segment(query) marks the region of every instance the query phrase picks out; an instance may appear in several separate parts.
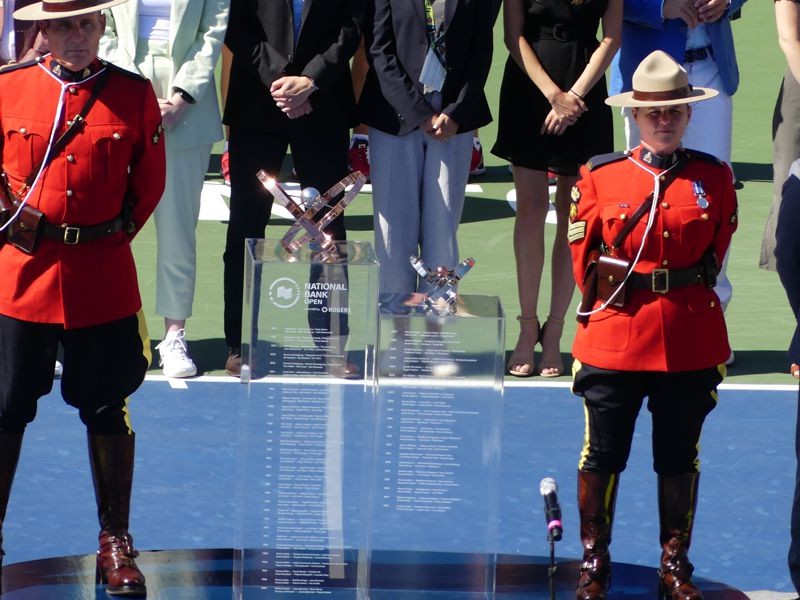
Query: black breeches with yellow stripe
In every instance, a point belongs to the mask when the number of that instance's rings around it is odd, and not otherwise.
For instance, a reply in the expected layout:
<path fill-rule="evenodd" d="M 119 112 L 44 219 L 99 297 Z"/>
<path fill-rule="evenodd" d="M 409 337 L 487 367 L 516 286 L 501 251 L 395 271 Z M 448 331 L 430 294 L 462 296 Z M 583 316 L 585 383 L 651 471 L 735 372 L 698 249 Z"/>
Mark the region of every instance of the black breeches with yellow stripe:
<path fill-rule="evenodd" d="M 62 325 L 26 322 L 0 315 L 0 433 L 12 434 L 21 433 L 36 416 L 38 399 L 51 391 L 53 382 L 53 372 L 58 344 L 63 346 L 63 375 L 61 381 L 61 393 L 66 403 L 78 409 L 80 418 L 91 435 L 112 435 L 132 432 L 127 407 L 128 397 L 141 385 L 150 362 L 150 347 L 141 313 L 110 322 L 78 329 L 65 330 Z"/>
<path fill-rule="evenodd" d="M 647 407 L 652 415 L 653 430 L 652 437 L 653 467 L 655 472 L 664 476 L 699 472 L 699 442 L 704 420 L 717 403 L 717 387 L 723 378 L 724 366 L 677 373 L 616 371 L 580 364 L 577 360 L 572 392 L 584 398 L 585 418 L 584 443 L 579 462 L 580 470 L 604 473 L 619 473 L 625 469 L 630 452 L 636 419 L 644 399 L 648 398 Z"/>

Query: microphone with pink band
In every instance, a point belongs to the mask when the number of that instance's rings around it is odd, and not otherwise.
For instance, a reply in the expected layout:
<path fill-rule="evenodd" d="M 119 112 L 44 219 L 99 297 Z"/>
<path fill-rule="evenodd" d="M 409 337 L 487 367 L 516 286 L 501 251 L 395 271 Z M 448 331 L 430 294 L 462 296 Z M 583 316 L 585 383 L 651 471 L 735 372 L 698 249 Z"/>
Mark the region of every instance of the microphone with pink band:
<path fill-rule="evenodd" d="M 541 480 L 540 487 L 540 492 L 544 499 L 545 514 L 548 530 L 548 539 L 551 541 L 557 541 L 561 540 L 563 532 L 561 518 L 561 510 L 558 502 L 557 495 L 558 487 L 554 479 L 549 477 Z"/>

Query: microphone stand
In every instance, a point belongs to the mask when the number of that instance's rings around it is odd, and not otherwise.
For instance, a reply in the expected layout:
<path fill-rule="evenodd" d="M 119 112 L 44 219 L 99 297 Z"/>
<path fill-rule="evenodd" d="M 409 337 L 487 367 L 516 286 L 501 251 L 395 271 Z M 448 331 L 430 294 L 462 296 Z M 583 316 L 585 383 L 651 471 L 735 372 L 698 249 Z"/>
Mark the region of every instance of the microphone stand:
<path fill-rule="evenodd" d="M 548 537 L 550 549 L 549 565 L 547 570 L 548 580 L 549 600 L 555 600 L 555 577 L 557 570 L 557 565 L 555 561 L 555 541 L 552 530 L 548 532 Z"/>

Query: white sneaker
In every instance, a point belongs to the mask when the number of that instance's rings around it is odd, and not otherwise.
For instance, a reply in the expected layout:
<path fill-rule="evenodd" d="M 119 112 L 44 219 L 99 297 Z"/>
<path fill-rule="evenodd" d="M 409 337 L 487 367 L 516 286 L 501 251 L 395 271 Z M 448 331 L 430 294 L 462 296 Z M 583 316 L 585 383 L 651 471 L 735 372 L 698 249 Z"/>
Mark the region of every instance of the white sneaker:
<path fill-rule="evenodd" d="M 188 354 L 188 351 L 185 339 L 185 329 L 180 329 L 168 333 L 165 337 L 156 347 L 160 354 L 159 366 L 163 366 L 163 374 L 168 377 L 179 378 L 191 377 L 197 374 L 197 370 L 196 366 Z"/>

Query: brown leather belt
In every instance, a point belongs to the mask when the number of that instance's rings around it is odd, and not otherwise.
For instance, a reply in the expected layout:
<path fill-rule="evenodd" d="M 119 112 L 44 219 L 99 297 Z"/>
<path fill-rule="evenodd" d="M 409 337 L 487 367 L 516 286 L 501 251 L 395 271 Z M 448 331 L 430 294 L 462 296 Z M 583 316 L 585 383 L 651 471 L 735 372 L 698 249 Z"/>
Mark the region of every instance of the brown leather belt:
<path fill-rule="evenodd" d="M 68 225 L 69 224 L 56 225 L 46 222 L 44 224 L 43 236 L 49 239 L 62 242 L 67 245 L 74 245 L 80 243 L 94 241 L 114 234 L 122 230 L 124 225 L 123 220 L 119 217 L 115 218 L 100 224 L 88 226 Z"/>
<path fill-rule="evenodd" d="M 685 287 L 700 284 L 705 284 L 705 273 L 698 265 L 683 269 L 656 269 L 649 273 L 632 273 L 628 279 L 626 286 L 636 289 L 648 289 L 656 293 L 666 293 L 673 289 Z"/>

